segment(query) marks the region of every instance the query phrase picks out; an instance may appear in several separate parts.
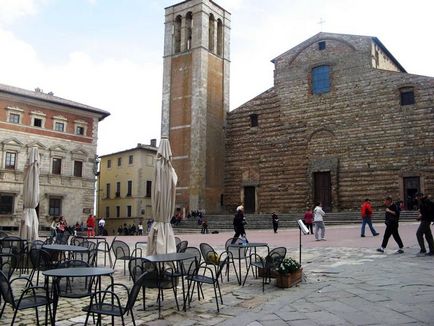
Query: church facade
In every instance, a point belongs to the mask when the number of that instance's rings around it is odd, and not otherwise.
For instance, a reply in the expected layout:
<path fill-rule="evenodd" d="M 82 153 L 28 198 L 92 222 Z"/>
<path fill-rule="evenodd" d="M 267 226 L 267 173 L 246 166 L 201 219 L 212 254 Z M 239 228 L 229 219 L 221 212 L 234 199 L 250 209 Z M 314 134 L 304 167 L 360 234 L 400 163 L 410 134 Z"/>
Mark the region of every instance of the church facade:
<path fill-rule="evenodd" d="M 376 206 L 381 206 L 386 195 L 403 200 L 406 209 L 415 209 L 415 194 L 420 191 L 434 195 L 434 78 L 409 74 L 376 37 L 323 33 L 319 33 L 272 60 L 275 66 L 273 87 L 227 114 L 224 199 L 226 208 L 232 211 L 241 201 L 249 212 L 300 212 L 317 202 L 321 202 L 327 211 L 359 210 L 360 202 L 369 197 Z"/>

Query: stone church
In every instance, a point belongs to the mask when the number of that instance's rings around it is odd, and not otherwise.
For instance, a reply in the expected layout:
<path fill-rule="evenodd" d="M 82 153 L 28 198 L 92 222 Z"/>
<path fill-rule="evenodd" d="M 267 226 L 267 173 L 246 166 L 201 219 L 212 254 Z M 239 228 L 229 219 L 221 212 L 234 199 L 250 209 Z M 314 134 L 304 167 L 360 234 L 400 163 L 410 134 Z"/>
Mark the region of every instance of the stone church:
<path fill-rule="evenodd" d="M 321 32 L 273 59 L 274 68 L 274 86 L 229 113 L 228 107 L 230 14 L 211 0 L 189 0 L 166 9 L 166 27 L 163 102 L 162 136 L 169 136 L 174 154 L 174 164 L 180 177 L 177 205 L 187 209 L 204 209 L 211 213 L 232 211 L 242 202 L 249 213 L 300 212 L 320 200 L 327 211 L 359 210 L 361 201 L 369 197 L 377 207 L 381 206 L 385 195 L 390 195 L 397 200 L 402 199 L 407 209 L 415 209 L 415 194 L 420 191 L 434 195 L 434 78 L 409 74 L 377 37 L 326 33 Z"/>

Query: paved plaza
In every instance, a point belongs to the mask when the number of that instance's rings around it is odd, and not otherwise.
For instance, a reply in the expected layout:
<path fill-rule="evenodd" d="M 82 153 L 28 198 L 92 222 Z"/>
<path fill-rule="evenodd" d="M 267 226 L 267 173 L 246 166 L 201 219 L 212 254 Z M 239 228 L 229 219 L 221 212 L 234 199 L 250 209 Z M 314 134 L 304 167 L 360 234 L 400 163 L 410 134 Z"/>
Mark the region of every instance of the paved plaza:
<path fill-rule="evenodd" d="M 381 242 L 385 225 L 375 225 L 381 236 L 372 237 L 368 232 L 366 238 L 361 238 L 359 225 L 326 227 L 326 241 L 315 241 L 312 235 L 302 235 L 302 262 L 304 270 L 304 281 L 296 287 L 285 289 L 277 288 L 274 283 L 266 284 L 264 294 L 262 290 L 262 281 L 249 276 L 244 287 L 239 286 L 233 273 L 221 284 L 224 303 L 217 314 L 212 286 L 203 285 L 205 300 L 198 301 L 196 296 L 187 312 L 176 310 L 173 293 L 169 290 L 165 291 L 162 312 L 162 318 L 158 320 L 158 310 L 155 291 L 151 289 L 146 292 L 147 308 L 144 312 L 140 293 L 134 309 L 137 325 L 247 325 L 251 326 L 274 325 L 434 325 L 434 257 L 417 257 L 419 250 L 415 235 L 419 223 L 401 223 L 400 231 L 405 247 L 405 254 L 396 254 L 397 246 L 392 238 L 385 253 L 377 253 L 376 249 Z M 275 235 L 271 230 L 247 230 L 247 235 L 250 241 L 269 243 L 270 249 L 279 246 L 287 247 L 289 256 L 299 260 L 299 230 L 281 230 Z M 83 325 L 85 315 L 81 310 L 89 299 L 71 300 L 60 298 L 56 325 Z M 219 251 L 223 250 L 225 241 L 232 236 L 233 232 L 224 232 L 217 234 L 201 234 L 199 232 L 179 235 L 183 240 L 188 240 L 190 246 L 198 246 L 202 242 L 207 242 Z M 34 310 L 28 310 L 18 314 L 16 325 L 35 325 Z M 114 277 L 116 282 L 124 283 L 130 287 L 132 282 L 123 274 L 123 262 L 118 262 Z M 12 315 L 11 308 L 7 307 L 0 324 L 9 325 Z M 146 237 L 119 237 L 129 243 L 132 248 L 135 242 L 146 240 Z M 130 316 L 126 316 L 126 325 L 132 325 Z M 178 299 L 182 302 L 181 288 L 179 287 Z M 110 319 L 104 319 L 103 324 L 111 324 Z M 121 321 L 117 318 L 114 325 L 120 325 Z M 122 299 L 126 301 L 126 295 L 121 295 Z M 39 316 L 43 318 L 43 308 Z M 99 263 L 103 261 L 100 256 Z"/>

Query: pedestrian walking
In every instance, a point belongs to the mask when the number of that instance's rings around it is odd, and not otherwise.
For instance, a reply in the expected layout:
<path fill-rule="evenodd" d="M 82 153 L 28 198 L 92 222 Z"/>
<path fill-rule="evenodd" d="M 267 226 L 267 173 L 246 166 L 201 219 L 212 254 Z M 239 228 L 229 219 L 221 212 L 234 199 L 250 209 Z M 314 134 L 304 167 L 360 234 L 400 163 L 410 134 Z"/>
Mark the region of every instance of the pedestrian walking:
<path fill-rule="evenodd" d="M 246 222 L 244 215 L 244 208 L 242 205 L 237 207 L 237 210 L 233 220 L 233 225 L 235 233 L 233 239 L 230 244 L 232 244 L 236 242 L 240 236 L 246 238 L 245 226 Z"/>
<path fill-rule="evenodd" d="M 362 219 L 361 232 L 361 237 L 365 237 L 365 228 L 367 223 L 373 236 L 378 236 L 379 234 L 375 229 L 372 224 L 372 220 L 371 220 L 373 212 L 373 209 L 371 203 L 369 199 L 365 199 L 361 206 L 361 215 Z"/>
<path fill-rule="evenodd" d="M 322 208 L 322 203 L 317 202 L 315 208 L 313 212 L 314 216 L 315 232 L 315 237 L 316 241 L 325 240 L 325 231 L 324 216 L 326 215 Z M 319 231 L 321 232 L 320 237 L 319 235 Z"/>
<path fill-rule="evenodd" d="M 139 221 L 138 226 L 138 235 L 141 235 L 139 236 L 143 235 L 143 230 L 144 230 L 142 221 Z"/>
<path fill-rule="evenodd" d="M 385 198 L 385 207 L 386 205 L 385 214 L 385 219 L 386 229 L 384 233 L 383 240 L 380 248 L 377 249 L 378 252 L 384 253 L 384 251 L 387 246 L 390 236 L 393 236 L 394 240 L 395 240 L 399 247 L 396 253 L 400 254 L 404 253 L 403 247 L 404 247 L 403 243 L 401 239 L 398 231 L 399 225 L 399 210 L 394 202 L 393 204 L 392 198 L 389 196 Z"/>
<path fill-rule="evenodd" d="M 208 222 L 206 217 L 202 217 L 202 225 L 201 223 L 202 227 L 201 232 L 203 234 L 207 234 L 209 233 L 208 226 Z"/>
<path fill-rule="evenodd" d="M 274 211 L 272 214 L 272 224 L 274 232 L 275 233 L 277 233 L 279 222 L 278 216 L 277 216 Z"/>
<path fill-rule="evenodd" d="M 104 234 L 105 227 L 105 223 L 106 223 L 104 218 L 102 216 L 99 220 L 98 225 L 98 232 L 100 236 L 103 236 Z"/>
<path fill-rule="evenodd" d="M 94 216 L 91 214 L 90 214 L 86 222 L 87 230 L 87 237 L 94 237 L 95 235 L 95 229 L 96 223 L 95 216 Z"/>
<path fill-rule="evenodd" d="M 434 256 L 434 243 L 430 225 L 433 220 L 434 222 L 434 204 L 427 196 L 422 193 L 417 193 L 416 197 L 418 201 L 419 209 L 419 215 L 418 220 L 421 222 L 416 233 L 417 240 L 419 244 L 420 248 L 419 255 L 423 255 Z M 427 254 L 423 236 L 425 235 L 426 240 L 428 244 L 429 251 Z"/>
<path fill-rule="evenodd" d="M 313 229 L 313 220 L 314 222 L 312 210 L 311 208 L 308 208 L 304 215 L 304 223 L 308 229 L 309 229 L 311 234 L 314 234 Z"/>

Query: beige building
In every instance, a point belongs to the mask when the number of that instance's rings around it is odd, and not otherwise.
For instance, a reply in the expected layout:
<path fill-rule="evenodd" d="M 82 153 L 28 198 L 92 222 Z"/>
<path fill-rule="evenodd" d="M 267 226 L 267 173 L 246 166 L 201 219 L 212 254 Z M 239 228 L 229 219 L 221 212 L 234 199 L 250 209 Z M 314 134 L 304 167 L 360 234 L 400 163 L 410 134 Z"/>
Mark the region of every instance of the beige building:
<path fill-rule="evenodd" d="M 109 233 L 111 233 L 124 223 L 137 225 L 139 221 L 146 223 L 146 220 L 152 217 L 152 205 L 151 201 L 152 185 L 154 174 L 154 163 L 157 151 L 156 140 L 152 139 L 150 145 L 139 144 L 134 148 L 106 155 L 100 157 L 100 165 L 98 177 L 97 206 L 97 216 L 106 218 L 106 227 Z"/>
<path fill-rule="evenodd" d="M 41 227 L 48 226 L 51 222 L 53 217 L 63 215 L 69 224 L 85 220 L 87 215 L 93 210 L 94 204 L 98 123 L 110 114 L 105 111 L 55 96 L 51 93 L 45 93 L 40 90 L 30 91 L 10 86 L 0 84 L 0 227 L 8 229 L 18 229 L 23 209 L 23 172 L 30 147 L 37 146 L 41 157 L 40 188 L 40 201 L 37 210 Z"/>

